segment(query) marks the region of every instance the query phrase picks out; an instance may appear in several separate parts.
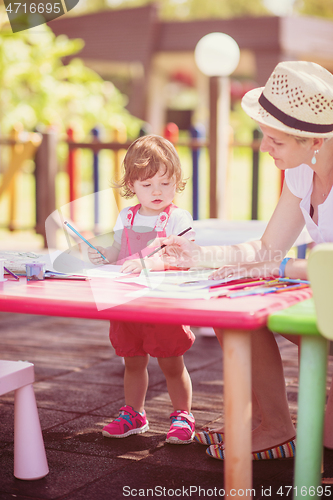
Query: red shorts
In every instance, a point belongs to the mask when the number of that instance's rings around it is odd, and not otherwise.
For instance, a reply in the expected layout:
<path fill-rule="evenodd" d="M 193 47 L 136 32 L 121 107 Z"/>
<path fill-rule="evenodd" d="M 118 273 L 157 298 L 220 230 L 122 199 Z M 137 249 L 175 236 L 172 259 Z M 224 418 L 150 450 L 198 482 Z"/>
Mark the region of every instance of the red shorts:
<path fill-rule="evenodd" d="M 112 321 L 110 324 L 110 341 L 118 356 L 126 357 L 143 356 L 147 354 L 157 358 L 177 357 L 182 355 L 191 347 L 195 340 L 195 336 L 188 326 L 161 324 L 140 323 Z"/>

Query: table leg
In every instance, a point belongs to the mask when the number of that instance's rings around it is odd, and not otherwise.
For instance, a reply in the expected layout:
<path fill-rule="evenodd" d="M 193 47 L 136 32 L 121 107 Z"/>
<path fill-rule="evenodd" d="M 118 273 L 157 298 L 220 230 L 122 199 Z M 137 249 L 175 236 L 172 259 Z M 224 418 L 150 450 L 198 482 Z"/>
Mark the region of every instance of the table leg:
<path fill-rule="evenodd" d="M 294 498 L 310 499 L 322 497 L 317 494 L 317 487 L 321 485 L 321 466 L 323 447 L 323 429 L 326 393 L 326 379 L 328 348 L 328 342 L 324 337 L 303 335 L 301 343 L 301 350 L 298 403 L 297 440 L 294 479 Z"/>
<path fill-rule="evenodd" d="M 252 465 L 251 442 L 252 399 L 251 376 L 251 333 L 244 331 L 223 331 L 223 338 L 224 388 L 225 422 L 225 448 L 224 481 L 226 496 L 231 496 L 236 499 L 243 498 L 246 492 L 246 499 L 251 497 L 250 491 L 252 487 Z"/>

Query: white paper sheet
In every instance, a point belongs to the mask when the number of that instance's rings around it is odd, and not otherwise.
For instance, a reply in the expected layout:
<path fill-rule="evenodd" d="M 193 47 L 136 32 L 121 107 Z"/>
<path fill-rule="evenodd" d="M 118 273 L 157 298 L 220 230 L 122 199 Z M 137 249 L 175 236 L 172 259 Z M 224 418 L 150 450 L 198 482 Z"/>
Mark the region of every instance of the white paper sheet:
<path fill-rule="evenodd" d="M 223 288 L 210 288 L 221 284 L 230 283 L 239 279 L 239 276 L 235 276 L 218 280 L 197 280 L 193 279 L 196 274 L 188 275 L 181 275 L 170 277 L 166 272 L 166 279 L 158 283 L 153 273 L 149 273 L 149 277 L 147 278 L 142 274 L 135 282 L 148 287 L 144 294 L 142 290 L 131 292 L 130 296 L 135 297 L 144 296 L 148 297 L 186 299 L 209 299 L 214 297 L 221 296 L 224 294 Z M 150 284 L 147 285 L 147 280 L 148 279 Z M 182 282 L 178 283 L 177 284 L 177 280 Z M 210 269 L 208 273 L 212 273 Z"/>
<path fill-rule="evenodd" d="M 95 277 L 102 278 L 115 279 L 124 276 L 124 274 L 120 272 L 120 270 L 122 266 L 120 265 L 115 265 L 110 264 L 106 265 L 100 266 L 90 269 L 86 269 L 86 273 L 88 277 Z"/>
<path fill-rule="evenodd" d="M 148 277 L 151 285 L 155 285 L 160 283 L 178 285 L 189 282 L 193 282 L 196 283 L 202 280 L 205 281 L 212 272 L 211 268 L 210 270 L 205 269 L 205 270 L 172 271 L 152 271 L 148 272 Z M 130 283 L 135 283 L 141 285 L 145 285 L 147 280 L 146 279 L 146 275 L 143 270 L 140 275 L 136 277 L 132 277 L 124 276 L 116 280 L 121 282 Z"/>

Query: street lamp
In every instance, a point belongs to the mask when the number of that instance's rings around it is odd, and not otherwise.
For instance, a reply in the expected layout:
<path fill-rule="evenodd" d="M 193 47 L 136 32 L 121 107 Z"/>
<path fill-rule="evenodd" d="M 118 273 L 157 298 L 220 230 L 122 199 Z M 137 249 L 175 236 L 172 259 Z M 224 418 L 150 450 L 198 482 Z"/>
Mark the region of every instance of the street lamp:
<path fill-rule="evenodd" d="M 235 70 L 238 64 L 240 56 L 240 51 L 238 45 L 234 39 L 226 34 L 217 32 L 206 35 L 200 39 L 196 46 L 194 55 L 196 63 L 201 72 L 209 77 L 210 85 L 210 110 L 209 133 L 210 168 L 210 218 L 217 218 L 226 219 L 226 203 L 227 197 L 226 189 L 229 140 L 230 87 L 229 75 Z"/>

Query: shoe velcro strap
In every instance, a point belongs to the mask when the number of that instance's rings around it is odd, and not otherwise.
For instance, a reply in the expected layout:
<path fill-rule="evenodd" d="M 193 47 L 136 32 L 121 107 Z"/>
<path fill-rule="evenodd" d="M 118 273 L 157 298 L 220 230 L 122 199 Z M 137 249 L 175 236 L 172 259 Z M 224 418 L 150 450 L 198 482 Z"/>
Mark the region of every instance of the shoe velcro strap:
<path fill-rule="evenodd" d="M 137 413 L 131 406 L 124 406 L 120 408 L 120 412 L 125 412 L 129 414 L 133 417 L 137 416 L 138 415 L 138 411 Z"/>
<path fill-rule="evenodd" d="M 194 423 L 195 421 L 193 415 L 190 414 L 185 411 L 180 411 L 182 412 L 174 411 L 170 416 L 170 418 L 179 418 L 184 419 L 190 423 Z"/>

